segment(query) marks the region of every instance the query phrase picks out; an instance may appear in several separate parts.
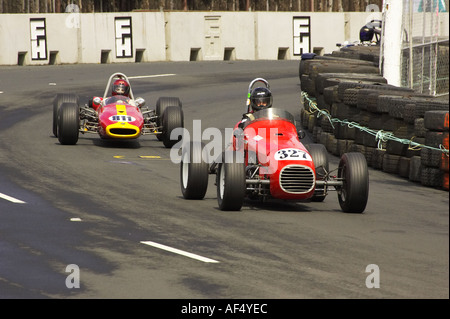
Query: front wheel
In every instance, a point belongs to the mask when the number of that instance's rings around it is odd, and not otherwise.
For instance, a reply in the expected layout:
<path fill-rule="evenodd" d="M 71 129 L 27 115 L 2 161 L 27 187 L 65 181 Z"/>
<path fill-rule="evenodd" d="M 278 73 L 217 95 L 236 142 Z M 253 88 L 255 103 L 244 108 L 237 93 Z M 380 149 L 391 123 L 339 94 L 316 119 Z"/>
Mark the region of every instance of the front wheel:
<path fill-rule="evenodd" d="M 320 180 L 322 181 L 326 179 L 326 175 L 329 171 L 328 152 L 323 144 L 309 144 L 305 146 L 313 159 L 314 167 L 315 165 L 316 180 Z M 323 187 L 321 188 L 316 188 L 314 194 L 311 198 L 312 201 L 317 202 L 323 202 L 326 196 L 326 191 Z"/>
<path fill-rule="evenodd" d="M 206 193 L 208 184 L 208 178 L 209 174 L 208 169 L 208 164 L 205 160 L 204 156 L 204 145 L 200 142 L 190 142 L 187 148 L 183 148 L 180 166 L 180 171 L 181 189 L 184 199 L 203 199 Z"/>
<path fill-rule="evenodd" d="M 58 135 L 57 129 L 58 123 L 58 115 L 61 105 L 66 102 L 79 104 L 79 98 L 76 94 L 62 93 L 58 93 L 55 97 L 53 103 L 53 124 L 52 128 L 54 136 L 57 137 Z"/>
<path fill-rule="evenodd" d="M 156 107 L 155 111 L 156 115 L 156 122 L 157 126 L 162 126 L 163 124 L 162 117 L 164 113 L 166 108 L 169 106 L 176 106 L 180 108 L 181 110 L 182 106 L 181 100 L 177 97 L 159 97 L 156 103 Z M 163 139 L 163 135 L 161 134 L 157 134 L 156 136 L 158 140 L 162 141 Z"/>
<path fill-rule="evenodd" d="M 220 210 L 227 211 L 237 211 L 241 209 L 245 195 L 246 186 L 245 173 L 245 167 L 244 163 L 237 160 L 240 156 L 233 156 L 237 153 L 234 151 L 229 151 L 232 152 L 231 156 L 223 156 L 222 163 L 219 164 L 216 176 L 217 193 L 217 197 Z M 230 159 L 229 163 L 224 159 Z"/>
<path fill-rule="evenodd" d="M 174 106 L 168 106 L 165 110 L 162 117 L 162 132 L 161 136 L 163 143 L 166 148 L 170 148 L 174 145 L 181 140 L 182 136 L 180 135 L 175 139 L 171 139 L 171 133 L 173 129 L 180 128 L 184 128 L 184 121 L 183 112 L 181 108 Z"/>
<path fill-rule="evenodd" d="M 353 213 L 362 213 L 365 209 L 368 200 L 369 184 L 368 168 L 365 156 L 361 153 L 357 152 L 353 152 L 349 153 L 344 153 L 341 158 L 338 168 L 338 177 L 341 178 L 344 185 L 337 187 L 339 204 L 344 212 Z"/>
<path fill-rule="evenodd" d="M 79 135 L 80 120 L 79 119 L 79 106 L 75 103 L 63 103 L 60 108 L 58 113 L 57 128 L 57 136 L 60 143 L 64 145 L 73 145 L 77 143 Z"/>

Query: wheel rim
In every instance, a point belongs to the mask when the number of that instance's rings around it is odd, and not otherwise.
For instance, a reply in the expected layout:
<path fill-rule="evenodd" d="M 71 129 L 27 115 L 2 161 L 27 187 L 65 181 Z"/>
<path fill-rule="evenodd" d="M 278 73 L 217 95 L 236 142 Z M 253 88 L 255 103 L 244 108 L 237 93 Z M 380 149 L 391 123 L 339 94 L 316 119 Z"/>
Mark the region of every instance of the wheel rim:
<path fill-rule="evenodd" d="M 225 184 L 225 176 L 223 163 L 220 170 L 219 181 L 219 194 L 221 199 L 223 199 Z"/>
<path fill-rule="evenodd" d="M 185 153 L 183 154 L 182 163 L 182 178 L 183 188 L 186 189 L 188 184 L 188 180 L 189 164 L 187 158 L 187 153 Z"/>
<path fill-rule="evenodd" d="M 347 190 L 345 175 L 346 177 L 346 168 L 345 164 L 342 168 L 341 173 L 342 182 L 343 182 L 342 186 L 340 190 L 341 191 L 340 193 L 341 199 L 344 203 L 346 201 L 347 193 L 346 188 Z"/>
<path fill-rule="evenodd" d="M 344 188 L 341 189 L 341 193 L 340 195 L 343 202 L 347 201 L 346 200 L 346 192 L 345 188 Z M 345 187 L 345 185 L 343 186 Z"/>

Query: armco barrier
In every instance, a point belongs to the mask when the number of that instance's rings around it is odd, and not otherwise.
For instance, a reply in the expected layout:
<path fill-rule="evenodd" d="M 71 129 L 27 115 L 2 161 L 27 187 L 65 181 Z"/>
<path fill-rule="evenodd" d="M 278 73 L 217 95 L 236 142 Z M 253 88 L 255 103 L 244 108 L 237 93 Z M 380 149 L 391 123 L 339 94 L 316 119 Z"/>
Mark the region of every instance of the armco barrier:
<path fill-rule="evenodd" d="M 0 14 L 0 65 L 28 65 L 90 63 L 148 62 L 157 61 L 235 60 L 256 60 L 299 59 L 302 52 L 330 52 L 336 49 L 336 43 L 359 40 L 359 30 L 368 20 L 381 18 L 381 12 L 352 12 L 348 13 L 308 12 L 218 12 L 192 11 L 190 12 L 144 12 L 33 14 Z"/>
<path fill-rule="evenodd" d="M 374 72 L 378 64 L 369 53 L 374 47 L 354 46 L 322 57 L 311 54 L 303 55 L 299 67 L 303 104 L 301 111 L 302 127 L 311 132 L 314 142 L 324 144 L 330 153 L 339 156 L 346 152 L 356 151 L 364 154 L 369 166 L 387 173 L 395 174 L 426 186 L 449 190 L 449 98 L 437 98 L 417 93 L 410 89 L 389 85 L 382 76 Z"/>

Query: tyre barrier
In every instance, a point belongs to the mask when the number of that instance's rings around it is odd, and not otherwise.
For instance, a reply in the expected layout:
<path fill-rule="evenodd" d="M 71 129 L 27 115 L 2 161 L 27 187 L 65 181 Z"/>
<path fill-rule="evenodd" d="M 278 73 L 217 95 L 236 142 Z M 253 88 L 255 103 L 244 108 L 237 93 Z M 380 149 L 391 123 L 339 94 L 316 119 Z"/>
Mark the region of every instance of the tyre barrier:
<path fill-rule="evenodd" d="M 366 47 L 361 46 L 347 51 L 333 51 L 332 55 L 318 56 L 311 54 L 303 54 L 299 64 L 299 75 L 301 91 L 301 126 L 312 134 L 313 143 L 322 143 L 330 154 L 340 156 L 346 152 L 361 152 L 366 158 L 369 167 L 391 174 L 395 174 L 426 186 L 449 191 L 449 100 L 418 93 L 411 89 L 389 85 L 379 73 L 375 57 L 371 59 Z M 358 48 L 365 52 L 358 54 Z M 365 60 L 360 59 L 364 53 Z"/>

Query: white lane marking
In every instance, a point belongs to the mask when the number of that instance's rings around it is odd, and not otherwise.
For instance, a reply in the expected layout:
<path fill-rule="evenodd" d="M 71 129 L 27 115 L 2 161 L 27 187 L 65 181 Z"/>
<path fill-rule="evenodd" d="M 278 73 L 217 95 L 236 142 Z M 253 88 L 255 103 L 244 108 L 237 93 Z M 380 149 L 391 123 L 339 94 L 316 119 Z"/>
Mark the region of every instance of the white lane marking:
<path fill-rule="evenodd" d="M 23 201 L 7 195 L 2 193 L 0 193 L 0 198 L 2 198 L 11 202 L 16 203 L 22 204 L 27 203 Z"/>
<path fill-rule="evenodd" d="M 198 255 L 180 250 L 175 248 L 160 244 L 150 241 L 141 241 L 141 243 L 171 252 L 185 256 L 191 258 L 205 262 L 212 263 L 219 263 L 219 261 L 218 261 Z"/>
<path fill-rule="evenodd" d="M 173 76 L 177 74 L 156 74 L 158 75 L 154 75 L 138 76 L 132 76 L 128 77 L 128 79 L 132 79 L 149 78 L 160 77 Z"/>

